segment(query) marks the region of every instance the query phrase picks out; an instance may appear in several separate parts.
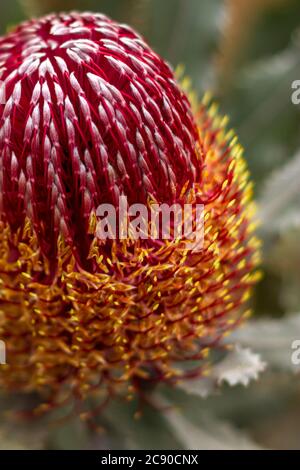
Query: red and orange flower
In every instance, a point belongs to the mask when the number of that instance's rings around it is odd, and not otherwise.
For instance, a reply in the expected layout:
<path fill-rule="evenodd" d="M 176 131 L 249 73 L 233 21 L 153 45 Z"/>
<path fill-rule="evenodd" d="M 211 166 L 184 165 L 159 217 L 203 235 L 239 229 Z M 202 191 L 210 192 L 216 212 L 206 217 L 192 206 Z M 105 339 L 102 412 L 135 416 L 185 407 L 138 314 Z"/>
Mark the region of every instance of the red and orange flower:
<path fill-rule="evenodd" d="M 254 234 L 252 191 L 241 148 L 232 132 L 225 129 L 226 123 L 206 101 L 193 109 L 169 67 L 130 27 L 116 23 L 101 14 L 89 13 L 72 13 L 49 16 L 25 23 L 0 40 L 0 74 L 3 102 L 0 106 L 0 337 L 7 345 L 7 364 L 0 367 L 0 386 L 8 390 L 37 391 L 57 397 L 63 389 L 81 398 L 97 387 L 102 391 L 125 393 L 138 387 L 139 380 L 176 382 L 180 378 L 206 373 L 208 352 L 248 314 L 245 305 L 257 276 L 255 269 L 259 261 L 258 242 Z M 205 205 L 204 247 L 199 253 L 192 252 L 183 240 L 117 240 L 100 243 L 96 236 L 96 209 L 102 203 L 116 204 L 120 194 L 125 194 L 130 202 L 151 203 L 200 202 Z M 191 362 L 193 368 L 181 367 Z"/>

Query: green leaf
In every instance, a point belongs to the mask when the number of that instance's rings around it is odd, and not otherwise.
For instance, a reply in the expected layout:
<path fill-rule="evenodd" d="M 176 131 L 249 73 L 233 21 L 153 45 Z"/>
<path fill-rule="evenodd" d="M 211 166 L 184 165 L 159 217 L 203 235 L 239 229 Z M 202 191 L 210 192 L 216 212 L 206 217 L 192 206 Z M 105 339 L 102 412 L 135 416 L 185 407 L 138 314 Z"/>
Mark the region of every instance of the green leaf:
<path fill-rule="evenodd" d="M 164 418 L 182 445 L 182 448 L 186 450 L 232 450 L 259 449 L 259 446 L 252 441 L 245 434 L 228 423 L 222 421 L 215 418 L 206 412 L 197 413 L 197 426 L 193 423 L 183 414 L 182 410 L 178 410 L 171 407 L 164 413 Z M 168 403 L 160 397 L 157 402 L 166 407 Z"/>
<path fill-rule="evenodd" d="M 259 218 L 263 221 L 263 232 L 269 232 L 278 229 L 282 223 L 281 217 L 285 217 L 285 225 L 289 219 L 287 212 L 294 211 L 293 204 L 299 205 L 300 201 L 300 152 L 298 152 L 291 160 L 275 172 L 267 179 L 259 202 L 260 208 Z"/>

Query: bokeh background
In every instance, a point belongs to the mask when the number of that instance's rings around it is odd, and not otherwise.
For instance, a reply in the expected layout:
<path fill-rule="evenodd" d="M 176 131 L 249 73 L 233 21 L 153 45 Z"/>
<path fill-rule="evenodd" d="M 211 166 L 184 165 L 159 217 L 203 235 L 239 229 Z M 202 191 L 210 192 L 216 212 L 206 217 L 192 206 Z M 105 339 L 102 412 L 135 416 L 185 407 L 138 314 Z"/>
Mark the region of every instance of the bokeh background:
<path fill-rule="evenodd" d="M 178 390 L 167 391 L 168 401 L 159 404 L 157 409 L 145 406 L 141 416 L 137 413 L 138 403 L 115 403 L 106 408 L 97 419 L 96 431 L 78 418 L 64 419 L 63 413 L 50 423 L 48 419 L 17 422 L 10 416 L 11 412 L 23 407 L 24 397 L 1 397 L 0 405 L 4 417 L 0 425 L 0 449 L 45 448 L 65 449 L 102 448 L 150 449 L 177 448 L 257 448 L 300 449 L 300 371 L 291 361 L 291 345 L 293 340 L 300 339 L 300 106 L 292 103 L 292 82 L 300 78 L 300 0 L 43 0 L 11 0 L 0 4 L 0 33 L 3 34 L 23 19 L 48 12 L 74 9 L 99 11 L 135 27 L 159 53 L 173 65 L 182 67 L 200 98 L 205 90 L 211 91 L 219 104 L 221 112 L 230 116 L 230 121 L 245 149 L 245 155 L 254 180 L 261 221 L 260 234 L 263 240 L 263 278 L 256 290 L 253 302 L 254 316 L 249 324 L 236 335 L 237 339 L 250 347 L 268 363 L 267 369 L 258 379 L 247 386 L 223 386 L 206 398 Z"/>

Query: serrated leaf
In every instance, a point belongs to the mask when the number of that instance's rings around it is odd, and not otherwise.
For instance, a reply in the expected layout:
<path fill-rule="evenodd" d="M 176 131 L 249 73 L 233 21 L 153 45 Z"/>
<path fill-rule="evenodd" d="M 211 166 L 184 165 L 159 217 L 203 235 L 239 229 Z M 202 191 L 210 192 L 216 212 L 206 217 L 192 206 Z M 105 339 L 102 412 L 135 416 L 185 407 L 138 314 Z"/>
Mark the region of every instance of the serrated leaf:
<path fill-rule="evenodd" d="M 236 345 L 233 350 L 228 353 L 220 362 L 214 365 L 209 376 L 194 380 L 185 381 L 179 384 L 179 387 L 183 389 L 187 392 L 205 398 L 215 390 L 217 385 L 220 385 L 225 382 L 232 386 L 240 384 L 247 386 L 251 380 L 257 380 L 260 373 L 265 370 L 266 365 L 260 358 L 259 354 L 254 353 L 249 349 Z"/>
<path fill-rule="evenodd" d="M 239 345 L 236 345 L 233 350 L 229 353 L 221 363 L 215 366 L 214 371 L 214 375 L 216 378 L 219 385 L 225 382 L 232 386 L 240 384 L 247 386 L 251 380 L 257 380 L 260 373 L 264 371 L 266 367 L 266 365 L 261 359 L 260 355 L 252 352 L 249 348 L 243 348 Z"/>
<path fill-rule="evenodd" d="M 293 354 L 292 343 L 296 340 L 300 340 L 300 313 L 289 315 L 281 319 L 269 319 L 253 320 L 232 334 L 231 338 L 260 352 L 270 365 L 277 368 L 288 370 L 295 372 L 300 372 L 300 365 L 293 364 L 292 359 L 292 352 Z"/>

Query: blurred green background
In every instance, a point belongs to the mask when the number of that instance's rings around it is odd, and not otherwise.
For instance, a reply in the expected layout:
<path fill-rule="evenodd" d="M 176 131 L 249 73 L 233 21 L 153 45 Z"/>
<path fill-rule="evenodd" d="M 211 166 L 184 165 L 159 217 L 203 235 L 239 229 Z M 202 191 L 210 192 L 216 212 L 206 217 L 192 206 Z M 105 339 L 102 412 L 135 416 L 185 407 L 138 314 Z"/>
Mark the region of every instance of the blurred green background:
<path fill-rule="evenodd" d="M 291 341 L 300 338 L 300 107 L 291 102 L 292 82 L 300 78 L 300 0 L 57 0 L 11 0 L 0 4 L 0 30 L 2 34 L 23 19 L 52 11 L 76 9 L 100 11 L 119 21 L 129 23 L 142 33 L 153 48 L 173 65 L 183 64 L 199 96 L 206 90 L 211 90 L 219 103 L 221 112 L 227 114 L 245 149 L 245 154 L 253 177 L 262 223 L 260 230 L 264 243 L 263 279 L 256 290 L 254 298 L 254 317 L 249 328 L 242 333 L 240 339 L 260 353 L 269 364 L 266 372 L 247 388 L 225 386 L 210 398 L 188 397 L 183 392 L 173 391 L 168 398 L 180 406 L 181 414 L 168 416 L 161 425 L 161 413 L 148 409 L 139 421 L 132 421 L 135 404 L 125 407 L 115 403 L 100 419 L 100 426 L 105 428 L 106 432 L 98 436 L 88 431 L 82 423 L 72 421 L 47 432 L 35 422 L 16 429 L 12 424 L 0 425 L 0 448 L 12 447 L 19 448 L 100 448 L 105 446 L 131 448 L 197 447 L 244 448 L 256 446 L 278 448 L 300 448 L 300 379 L 290 360 Z M 2 409 L 12 406 L 3 400 Z"/>

